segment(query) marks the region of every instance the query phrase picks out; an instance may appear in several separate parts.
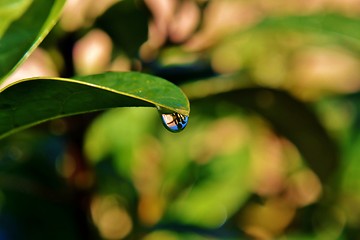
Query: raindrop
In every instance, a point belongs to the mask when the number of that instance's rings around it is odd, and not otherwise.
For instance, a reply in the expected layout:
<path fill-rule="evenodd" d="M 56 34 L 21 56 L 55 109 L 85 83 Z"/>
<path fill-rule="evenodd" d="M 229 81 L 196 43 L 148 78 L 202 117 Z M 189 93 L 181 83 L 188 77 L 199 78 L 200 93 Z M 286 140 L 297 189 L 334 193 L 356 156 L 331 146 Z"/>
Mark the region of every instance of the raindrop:
<path fill-rule="evenodd" d="M 186 126 L 188 122 L 188 116 L 173 112 L 174 113 L 167 113 L 163 112 L 159 109 L 160 114 L 163 124 L 167 130 L 168 130 L 172 132 L 179 132 L 183 130 Z"/>

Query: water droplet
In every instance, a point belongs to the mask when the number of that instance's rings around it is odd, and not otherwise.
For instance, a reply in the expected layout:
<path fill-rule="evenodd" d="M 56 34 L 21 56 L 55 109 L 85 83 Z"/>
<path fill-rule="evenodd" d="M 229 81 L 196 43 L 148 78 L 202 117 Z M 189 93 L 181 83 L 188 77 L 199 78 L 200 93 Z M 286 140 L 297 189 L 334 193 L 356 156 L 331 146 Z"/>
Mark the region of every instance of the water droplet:
<path fill-rule="evenodd" d="M 188 116 L 183 115 L 178 113 L 162 113 L 160 110 L 160 113 L 163 124 L 167 130 L 171 131 L 172 132 L 179 132 L 183 130 L 186 126 L 188 122 Z"/>

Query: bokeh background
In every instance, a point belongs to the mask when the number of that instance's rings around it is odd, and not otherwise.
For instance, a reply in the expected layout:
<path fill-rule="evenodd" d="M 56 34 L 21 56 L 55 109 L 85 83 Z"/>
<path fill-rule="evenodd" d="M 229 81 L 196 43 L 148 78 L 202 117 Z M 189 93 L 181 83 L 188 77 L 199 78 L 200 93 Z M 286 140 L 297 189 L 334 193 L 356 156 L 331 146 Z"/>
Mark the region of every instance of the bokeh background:
<path fill-rule="evenodd" d="M 275 1 L 255 0 L 102 0 L 68 0 L 60 21 L 41 45 L 7 81 L 36 76 L 56 76 L 67 77 L 113 71 L 141 71 L 162 77 L 180 86 L 190 99 L 191 113 L 187 128 L 179 133 L 170 133 L 162 125 L 156 109 L 124 108 L 55 120 L 16 134 L 0 141 L 0 239 L 141 239 L 145 240 L 212 239 L 360 239 L 360 107 L 360 0 L 279 0 Z"/>

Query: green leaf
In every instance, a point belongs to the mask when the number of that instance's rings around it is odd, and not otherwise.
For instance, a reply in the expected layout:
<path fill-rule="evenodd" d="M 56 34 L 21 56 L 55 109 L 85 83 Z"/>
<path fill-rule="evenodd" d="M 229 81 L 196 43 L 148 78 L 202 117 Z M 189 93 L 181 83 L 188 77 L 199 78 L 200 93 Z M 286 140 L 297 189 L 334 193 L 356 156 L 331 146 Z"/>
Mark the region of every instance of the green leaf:
<path fill-rule="evenodd" d="M 40 43 L 53 27 L 59 17 L 64 4 L 66 0 L 33 0 L 29 1 L 16 1 L 17 5 L 13 2 L 9 3 L 5 2 L 0 4 L 0 8 L 4 4 L 6 5 L 6 9 L 0 9 L 0 19 L 5 16 L 5 20 L 0 26 L 0 82 L 4 80 L 15 68 L 23 62 Z M 31 6 L 27 6 L 30 2 Z"/>
<path fill-rule="evenodd" d="M 124 72 L 120 73 L 111 72 L 103 74 L 79 77 L 73 79 L 55 78 L 35 78 L 25 79 L 12 85 L 6 87 L 0 94 L 0 138 L 4 137 L 14 132 L 48 120 L 70 115 L 89 112 L 116 107 L 148 106 L 159 106 L 171 112 L 176 112 L 185 115 L 189 115 L 190 109 L 188 100 L 182 91 L 177 87 L 171 83 L 163 79 L 145 74 L 132 72 Z"/>

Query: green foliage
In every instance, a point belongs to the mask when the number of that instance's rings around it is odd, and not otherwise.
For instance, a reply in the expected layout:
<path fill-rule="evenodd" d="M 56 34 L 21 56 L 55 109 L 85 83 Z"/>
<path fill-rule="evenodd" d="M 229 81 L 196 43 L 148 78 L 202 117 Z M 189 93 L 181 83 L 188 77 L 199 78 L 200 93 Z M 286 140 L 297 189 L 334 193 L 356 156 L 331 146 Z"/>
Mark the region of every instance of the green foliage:
<path fill-rule="evenodd" d="M 100 7 L 100 1 L 79 4 L 64 10 L 65 0 L 5 0 L 0 3 L 0 232 L 0 239 L 188 239 L 359 239 L 360 209 L 359 153 L 360 93 L 359 53 L 360 33 L 358 28 L 360 21 L 349 6 L 328 11 L 292 3 L 281 8 L 277 5 L 242 1 L 177 1 L 177 6 L 161 5 L 156 11 L 149 1 L 123 0 L 106 7 Z M 32 76 L 16 80 L 13 75 L 39 46 L 53 64 L 55 76 Z M 189 116 L 191 103 L 190 125 L 180 134 L 171 134 L 161 126 L 158 110 L 144 108 L 108 109 L 120 107 L 159 107 L 164 112 Z M 92 75 L 79 76 L 78 57 L 84 64 L 94 60 L 100 67 L 87 66 Z M 64 23 L 68 12 L 74 25 L 68 29 Z M 98 39 L 83 47 L 90 34 Z M 44 70 L 51 66 L 44 61 L 40 65 Z M 63 11 L 64 18 L 55 26 Z M 135 70 L 143 72 L 118 72 Z M 104 51 L 107 57 L 99 57 Z M 42 42 L 49 33 L 48 41 Z"/>

